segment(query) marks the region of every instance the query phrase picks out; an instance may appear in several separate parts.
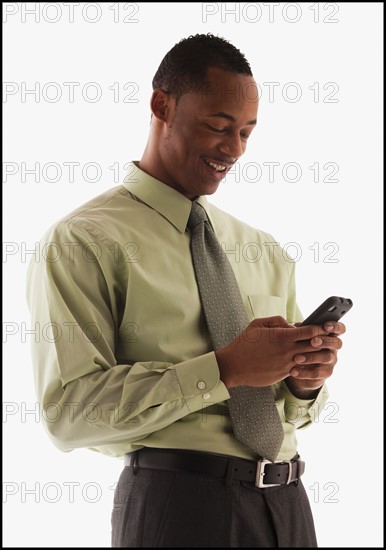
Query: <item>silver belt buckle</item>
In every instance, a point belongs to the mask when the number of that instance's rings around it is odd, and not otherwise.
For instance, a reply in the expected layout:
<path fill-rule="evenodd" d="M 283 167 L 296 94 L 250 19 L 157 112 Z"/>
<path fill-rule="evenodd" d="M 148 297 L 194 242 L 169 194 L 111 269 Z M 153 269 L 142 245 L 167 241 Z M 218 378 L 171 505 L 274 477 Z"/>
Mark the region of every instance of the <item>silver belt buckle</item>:
<path fill-rule="evenodd" d="M 268 460 L 260 460 L 262 461 L 257 461 L 257 465 L 255 485 L 260 488 L 265 488 L 277 486 L 284 485 L 283 483 L 269 484 L 264 484 L 265 466 L 268 464 L 276 464 Z M 292 472 L 292 463 L 290 460 L 278 461 L 279 464 L 283 464 L 288 463 L 289 467 L 288 476 L 286 484 L 290 483 Z"/>

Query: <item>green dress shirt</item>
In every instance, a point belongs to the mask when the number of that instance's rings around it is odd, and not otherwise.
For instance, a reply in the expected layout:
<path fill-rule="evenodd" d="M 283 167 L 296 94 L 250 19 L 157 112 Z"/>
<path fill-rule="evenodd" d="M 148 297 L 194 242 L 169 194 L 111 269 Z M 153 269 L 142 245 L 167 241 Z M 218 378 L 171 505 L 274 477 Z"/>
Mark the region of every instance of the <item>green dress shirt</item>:
<path fill-rule="evenodd" d="M 189 247 L 190 239 L 187 224 L 192 202 L 175 190 L 147 174 L 132 163 L 123 184 L 107 191 L 74 211 L 50 228 L 41 242 L 41 256 L 31 261 L 28 272 L 27 297 L 33 323 L 39 327 L 39 336 L 32 345 L 35 384 L 44 424 L 54 444 L 63 452 L 84 447 L 112 456 L 119 456 L 143 447 L 190 449 L 254 459 L 254 453 L 234 438 L 226 404 L 230 396 L 220 377 L 217 362 L 206 330 Z M 204 208 L 219 240 L 227 254 L 237 279 L 249 319 L 280 315 L 291 323 L 303 320 L 296 303 L 294 265 L 270 235 L 255 229 L 208 203 L 206 197 L 202 196 L 197 200 Z M 314 400 L 302 400 L 293 395 L 282 381 L 272 386 L 284 429 L 284 439 L 278 458 L 282 460 L 292 458 L 298 449 L 294 430 L 310 425 L 327 400 L 325 385 Z"/>

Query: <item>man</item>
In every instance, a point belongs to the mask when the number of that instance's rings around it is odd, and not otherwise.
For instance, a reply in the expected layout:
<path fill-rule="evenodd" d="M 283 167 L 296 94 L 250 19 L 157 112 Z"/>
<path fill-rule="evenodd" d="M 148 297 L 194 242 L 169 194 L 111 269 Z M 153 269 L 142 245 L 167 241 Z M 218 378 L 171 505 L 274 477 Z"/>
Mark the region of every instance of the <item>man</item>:
<path fill-rule="evenodd" d="M 268 547 L 317 546 L 310 507 L 301 480 L 302 464 L 297 453 L 295 431 L 312 423 L 311 407 L 316 404 L 320 411 L 327 398 L 324 380 L 332 374 L 345 325 L 294 327 L 301 319 L 295 296 L 294 264 L 286 260 L 270 235 L 256 230 L 209 204 L 205 196 L 213 194 L 230 168 L 245 152 L 247 141 L 257 122 L 257 87 L 245 57 L 227 41 L 209 34 L 190 37 L 177 44 L 164 58 L 153 80 L 152 115 L 149 139 L 141 160 L 131 164 L 124 183 L 85 204 L 54 225 L 44 238 L 45 261 L 30 265 L 28 297 L 33 319 L 52 334 L 35 345 L 33 352 L 38 399 L 45 409 L 46 427 L 55 445 L 65 452 L 82 446 L 113 456 L 125 457 L 125 466 L 119 481 L 114 498 L 112 545 L 119 547 L 222 547 Z M 221 274 L 204 277 L 214 244 L 206 246 L 207 256 L 201 261 L 194 258 L 192 211 L 204 212 L 204 227 L 226 252 L 247 320 L 222 346 L 215 346 L 209 308 L 226 307 L 232 297 Z M 238 389 L 267 389 L 280 422 L 279 450 L 267 466 L 266 456 L 241 442 L 230 410 L 240 408 L 245 422 L 271 438 L 271 421 L 247 422 L 255 408 L 238 404 Z M 261 253 L 256 261 L 247 261 L 234 253 L 237 242 L 241 248 L 251 242 Z M 217 330 L 225 332 L 229 318 L 219 318 Z M 204 293 L 214 300 L 210 307 L 205 304 Z"/>

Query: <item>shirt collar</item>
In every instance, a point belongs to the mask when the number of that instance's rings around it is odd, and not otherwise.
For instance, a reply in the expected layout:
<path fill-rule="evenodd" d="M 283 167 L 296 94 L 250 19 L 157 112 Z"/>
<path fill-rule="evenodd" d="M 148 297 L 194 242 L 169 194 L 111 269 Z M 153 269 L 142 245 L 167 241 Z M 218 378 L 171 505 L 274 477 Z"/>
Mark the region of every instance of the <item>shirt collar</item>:
<path fill-rule="evenodd" d="M 129 163 L 128 172 L 122 184 L 124 187 L 142 201 L 162 215 L 182 233 L 185 232 L 192 205 L 192 201 L 174 189 L 143 171 L 137 165 L 140 161 L 134 161 Z M 196 200 L 205 210 L 214 231 L 215 227 L 210 211 L 210 206 L 205 195 L 198 197 Z"/>

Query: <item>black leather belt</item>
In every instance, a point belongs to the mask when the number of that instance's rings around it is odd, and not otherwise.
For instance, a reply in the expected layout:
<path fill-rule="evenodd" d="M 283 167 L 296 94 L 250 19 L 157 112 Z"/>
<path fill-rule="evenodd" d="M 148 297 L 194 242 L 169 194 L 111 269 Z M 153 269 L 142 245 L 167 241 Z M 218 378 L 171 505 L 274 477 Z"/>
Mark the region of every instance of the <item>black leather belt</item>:
<path fill-rule="evenodd" d="M 189 472 L 224 478 L 230 475 L 233 479 L 253 482 L 258 487 L 263 488 L 288 484 L 298 480 L 304 472 L 305 464 L 298 456 L 291 460 L 272 463 L 265 460 L 252 461 L 238 458 L 193 451 L 166 449 L 143 448 L 141 450 L 126 454 L 124 458 L 124 465 L 136 468 L 166 470 L 176 472 Z"/>

